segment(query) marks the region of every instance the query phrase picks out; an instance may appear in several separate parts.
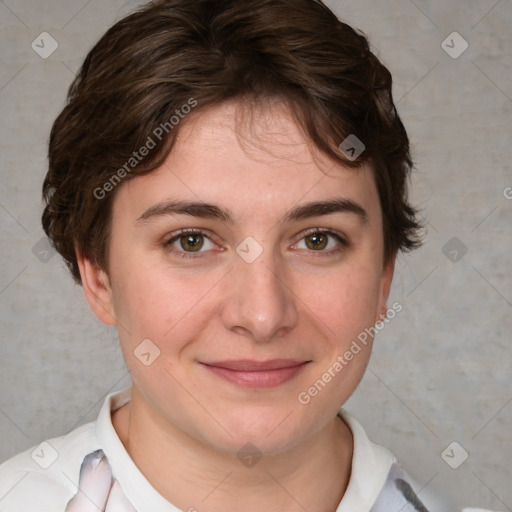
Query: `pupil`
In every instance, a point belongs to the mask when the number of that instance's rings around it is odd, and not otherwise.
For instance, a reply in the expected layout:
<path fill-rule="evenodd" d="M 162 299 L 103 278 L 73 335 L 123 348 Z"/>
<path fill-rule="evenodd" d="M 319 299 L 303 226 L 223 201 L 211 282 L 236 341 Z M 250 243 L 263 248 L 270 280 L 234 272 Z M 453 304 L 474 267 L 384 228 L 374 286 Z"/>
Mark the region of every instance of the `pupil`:
<path fill-rule="evenodd" d="M 310 243 L 308 244 L 312 249 L 325 248 L 327 240 L 327 237 L 323 234 L 313 234 L 315 235 L 310 235 L 309 239 Z"/>
<path fill-rule="evenodd" d="M 182 238 L 182 245 L 183 249 L 187 250 L 188 249 L 192 251 L 197 251 L 201 248 L 203 244 L 202 242 L 201 235 L 191 234 L 193 235 L 188 235 Z"/>

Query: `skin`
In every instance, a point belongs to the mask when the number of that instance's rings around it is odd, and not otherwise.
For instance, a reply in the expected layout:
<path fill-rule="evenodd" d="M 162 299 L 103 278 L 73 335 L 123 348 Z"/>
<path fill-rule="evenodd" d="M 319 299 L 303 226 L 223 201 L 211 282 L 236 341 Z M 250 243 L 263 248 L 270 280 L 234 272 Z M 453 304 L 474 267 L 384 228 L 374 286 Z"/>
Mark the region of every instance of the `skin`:
<path fill-rule="evenodd" d="M 275 102 L 253 111 L 249 129 L 243 121 L 239 104 L 232 102 L 191 114 L 183 124 L 176 145 L 164 164 L 153 172 L 127 181 L 118 188 L 114 201 L 108 272 L 78 254 L 83 286 L 91 308 L 103 323 L 118 326 L 121 347 L 133 380 L 131 402 L 113 414 L 113 424 L 127 450 L 144 475 L 165 498 L 184 511 L 194 506 L 198 511 L 335 511 L 349 482 L 353 444 L 350 430 L 336 413 L 361 381 L 371 352 L 371 342 L 305 406 L 296 397 L 319 379 L 362 331 L 384 317 L 393 273 L 394 258 L 385 264 L 383 254 L 382 214 L 371 168 L 349 169 L 315 152 L 282 104 Z M 238 359 L 262 360 L 291 358 L 309 361 L 295 377 L 281 385 L 266 389 L 249 389 L 229 382 L 208 371 L 202 362 Z M 233 220 L 168 214 L 137 221 L 151 207 L 167 200 L 211 203 L 230 211 Z M 366 220 L 350 210 L 287 221 L 286 214 L 298 205 L 341 198 L 352 201 L 366 212 Z M 143 339 L 149 339 L 161 350 L 158 358 L 147 367 L 133 354 Z M 235 250 L 249 236 L 264 250 L 254 262 L 248 264 Z M 236 455 L 250 441 L 263 456 L 253 467 L 246 467 Z M 191 253 L 188 236 L 175 238 L 180 229 L 202 230 L 208 238 L 192 238 L 199 251 Z M 318 229 L 331 231 L 349 242 L 343 245 L 332 235 L 318 234 Z"/>

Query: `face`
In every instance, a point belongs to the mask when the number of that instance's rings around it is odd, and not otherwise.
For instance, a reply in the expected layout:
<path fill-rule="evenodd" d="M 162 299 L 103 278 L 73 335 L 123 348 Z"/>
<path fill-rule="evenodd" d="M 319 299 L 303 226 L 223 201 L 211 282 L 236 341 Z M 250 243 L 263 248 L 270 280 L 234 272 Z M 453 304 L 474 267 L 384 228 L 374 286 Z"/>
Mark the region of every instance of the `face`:
<path fill-rule="evenodd" d="M 359 383 L 368 362 L 372 340 L 353 348 L 359 334 L 376 322 L 385 311 L 393 264 L 383 265 L 382 218 L 376 186 L 370 168 L 349 169 L 316 155 L 284 107 L 277 104 L 254 113 L 250 128 L 237 123 L 239 108 L 234 102 L 189 116 L 168 159 L 160 168 L 147 175 L 131 179 L 120 186 L 114 199 L 108 274 L 82 258 L 80 266 L 88 301 L 101 320 L 118 326 L 121 346 L 135 386 L 155 421 L 176 428 L 217 449 L 234 453 L 250 441 L 264 453 L 278 453 L 312 437 L 330 422 Z M 352 359 L 343 355 L 351 351 Z"/>

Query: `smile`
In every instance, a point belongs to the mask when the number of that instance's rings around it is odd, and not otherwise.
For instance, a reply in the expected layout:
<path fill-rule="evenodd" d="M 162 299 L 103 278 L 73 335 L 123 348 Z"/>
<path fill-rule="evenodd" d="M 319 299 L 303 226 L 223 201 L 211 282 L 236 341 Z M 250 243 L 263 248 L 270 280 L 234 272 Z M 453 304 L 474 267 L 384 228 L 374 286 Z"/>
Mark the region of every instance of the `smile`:
<path fill-rule="evenodd" d="M 217 376 L 240 386 L 250 388 L 272 388 L 283 384 L 289 381 L 301 372 L 310 361 L 283 359 L 265 361 L 235 360 L 207 363 L 201 363 L 205 368 Z"/>

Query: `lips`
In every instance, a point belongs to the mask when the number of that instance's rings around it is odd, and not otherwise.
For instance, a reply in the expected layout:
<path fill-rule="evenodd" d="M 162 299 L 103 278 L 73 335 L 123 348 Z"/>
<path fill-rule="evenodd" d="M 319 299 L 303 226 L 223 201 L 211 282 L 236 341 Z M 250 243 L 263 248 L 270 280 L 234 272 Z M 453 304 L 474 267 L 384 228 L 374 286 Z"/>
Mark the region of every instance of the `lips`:
<path fill-rule="evenodd" d="M 265 371 L 295 367 L 308 362 L 303 360 L 283 359 L 276 359 L 274 360 L 263 361 L 241 360 L 231 360 L 208 363 L 203 363 L 210 366 L 232 370 L 239 371 L 252 372 Z"/>
<path fill-rule="evenodd" d="M 305 360 L 287 359 L 275 359 L 264 361 L 242 360 L 230 360 L 201 363 L 205 368 L 217 376 L 243 387 L 258 388 L 269 388 L 278 386 L 287 382 L 301 372 L 310 361 Z"/>

